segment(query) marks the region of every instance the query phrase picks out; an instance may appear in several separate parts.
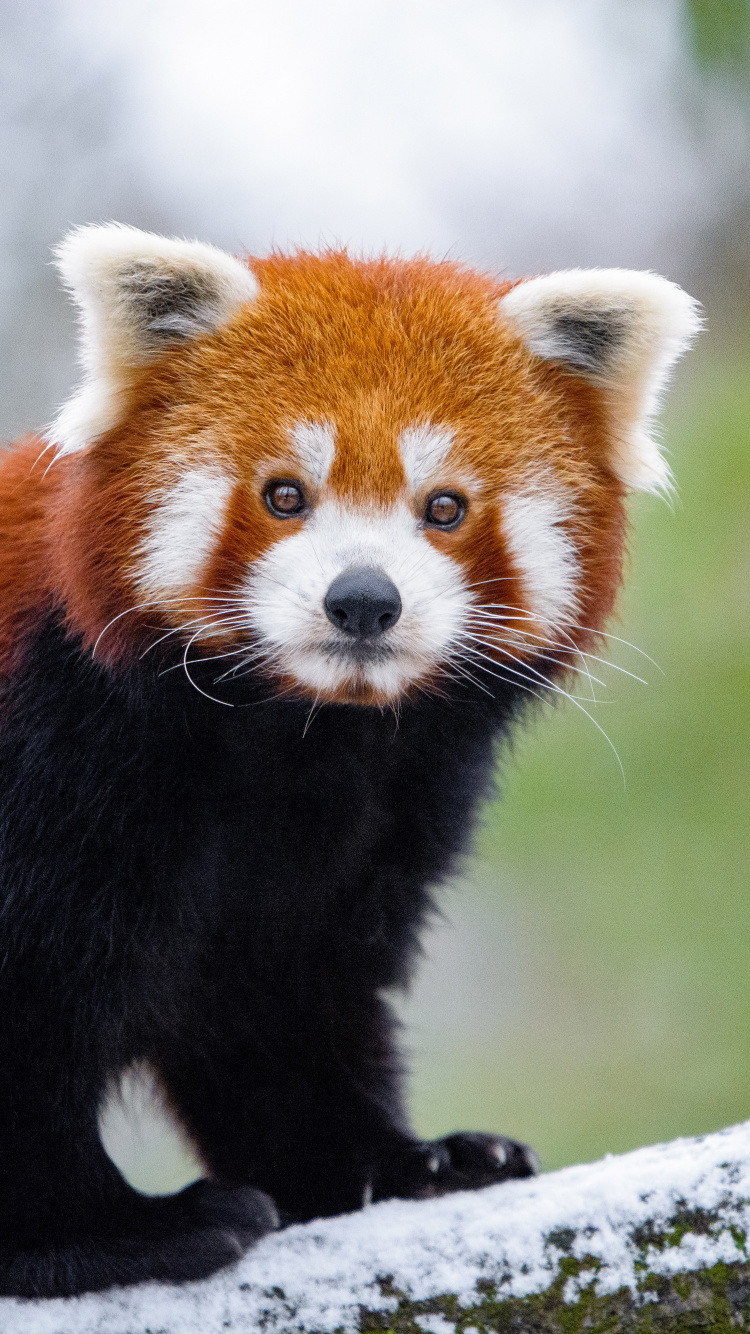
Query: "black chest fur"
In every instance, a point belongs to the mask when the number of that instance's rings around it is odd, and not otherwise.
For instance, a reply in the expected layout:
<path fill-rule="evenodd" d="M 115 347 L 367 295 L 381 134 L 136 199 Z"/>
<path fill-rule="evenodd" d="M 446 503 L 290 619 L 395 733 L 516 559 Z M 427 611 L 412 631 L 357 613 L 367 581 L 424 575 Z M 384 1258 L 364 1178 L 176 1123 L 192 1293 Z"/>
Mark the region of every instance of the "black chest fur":
<path fill-rule="evenodd" d="M 490 781 L 494 742 L 517 708 L 515 692 L 420 698 L 398 714 L 356 707 L 327 707 L 309 719 L 309 705 L 269 696 L 268 684 L 240 682 L 222 704 L 200 693 L 210 677 L 189 680 L 183 670 L 160 670 L 147 659 L 126 675 L 110 674 L 50 624 L 29 648 L 22 672 L 2 688 L 0 712 L 0 1292 L 69 1292 L 141 1277 L 196 1277 L 217 1267 L 273 1221 L 266 1191 L 288 1219 L 357 1208 L 364 1198 L 432 1191 L 438 1162 L 442 1190 L 532 1171 L 520 1147 L 467 1148 L 480 1162 L 473 1176 L 413 1140 L 402 1100 L 392 1020 L 382 989 L 407 979 L 433 886 L 451 870 L 470 833 L 473 814 Z M 152 1202 L 128 1188 L 100 1147 L 95 1118 L 110 1077 L 139 1058 L 156 1067 L 213 1180 L 175 1196 Z M 1 1266 L 5 1234 L 27 1238 L 5 1278 Z M 80 1234 L 96 1238 L 73 1252 L 69 1238 Z M 154 1236 L 163 1234 L 166 1252 L 154 1252 Z"/>
<path fill-rule="evenodd" d="M 323 967 L 380 986 L 403 980 L 419 926 L 429 904 L 427 887 L 449 871 L 470 830 L 472 812 L 488 783 L 495 735 L 515 707 L 512 695 L 491 699 L 461 690 L 449 699 L 424 697 L 394 713 L 330 705 L 308 722 L 309 705 L 268 697 L 268 686 L 241 685 L 224 704 L 208 700 L 179 669 L 159 672 L 149 663 L 121 678 L 111 676 L 50 625 L 31 650 L 22 678 L 5 688 L 0 736 L 2 929 L 6 949 L 58 976 L 62 985 L 93 971 L 109 980 L 113 1000 L 129 983 L 146 995 L 163 980 L 182 994 L 210 967 L 230 968 L 241 953 L 243 970 L 263 975 L 272 991 L 289 990 L 289 979 Z"/>

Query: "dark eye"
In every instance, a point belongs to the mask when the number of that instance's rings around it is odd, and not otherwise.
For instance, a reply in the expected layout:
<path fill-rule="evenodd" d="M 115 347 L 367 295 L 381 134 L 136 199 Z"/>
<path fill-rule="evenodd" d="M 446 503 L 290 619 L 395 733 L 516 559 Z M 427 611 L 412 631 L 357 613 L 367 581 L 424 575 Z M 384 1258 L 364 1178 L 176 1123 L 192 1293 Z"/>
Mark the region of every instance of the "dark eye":
<path fill-rule="evenodd" d="M 425 519 L 428 524 L 446 529 L 453 529 L 459 526 L 464 517 L 466 510 L 466 501 L 460 496 L 451 492 L 441 492 L 432 495 L 427 502 L 425 513 Z"/>
<path fill-rule="evenodd" d="M 278 517 L 290 517 L 300 514 L 305 508 L 305 497 L 301 485 L 294 481 L 280 480 L 269 483 L 265 491 L 265 497 L 267 505 L 272 514 Z"/>

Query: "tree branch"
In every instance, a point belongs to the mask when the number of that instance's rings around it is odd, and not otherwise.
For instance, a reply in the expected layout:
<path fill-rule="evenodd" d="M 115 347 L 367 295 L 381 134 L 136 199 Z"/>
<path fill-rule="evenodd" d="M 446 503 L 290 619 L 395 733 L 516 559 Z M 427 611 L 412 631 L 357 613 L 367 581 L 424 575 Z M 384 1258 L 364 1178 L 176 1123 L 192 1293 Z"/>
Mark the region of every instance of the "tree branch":
<path fill-rule="evenodd" d="M 565 1333 L 572 1331 L 722 1331 L 750 1327 L 750 1263 L 746 1247 L 750 1218 L 750 1127 L 749 1123 L 698 1139 L 677 1141 L 519 1182 L 422 1203 L 395 1201 L 372 1206 L 359 1214 L 312 1223 L 268 1237 L 235 1266 L 206 1282 L 175 1287 L 153 1284 L 72 1299 L 43 1302 L 0 1301 L 0 1328 L 4 1334 L 226 1334 L 261 1330 L 292 1334 L 330 1334 L 334 1331 L 397 1331 L 404 1334 L 452 1334 L 453 1330 Z"/>

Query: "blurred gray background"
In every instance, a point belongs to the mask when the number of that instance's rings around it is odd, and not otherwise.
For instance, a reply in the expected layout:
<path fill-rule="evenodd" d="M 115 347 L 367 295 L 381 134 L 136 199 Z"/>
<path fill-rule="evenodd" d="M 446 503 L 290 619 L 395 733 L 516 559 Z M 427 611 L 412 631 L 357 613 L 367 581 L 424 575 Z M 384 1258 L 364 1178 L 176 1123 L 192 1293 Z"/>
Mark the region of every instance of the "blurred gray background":
<path fill-rule="evenodd" d="M 750 1113 L 750 914 L 748 907 L 750 556 L 750 399 L 747 355 L 750 300 L 750 10 L 745 0 L 224 0 L 126 0 L 116 7 L 85 0 L 0 0 L 0 435 L 7 440 L 45 424 L 74 381 L 74 324 L 50 264 L 51 248 L 73 224 L 115 219 L 145 228 L 207 239 L 237 252 L 341 242 L 356 250 L 447 254 L 510 276 L 584 265 L 654 268 L 688 287 L 707 307 L 710 331 L 681 371 L 664 430 L 683 497 L 672 515 L 656 500 L 634 504 L 633 564 L 618 634 L 658 659 L 645 688 L 625 678 L 596 713 L 624 760 L 625 788 L 606 740 L 575 710 L 559 710 L 524 736 L 506 770 L 504 804 L 489 809 L 477 857 L 443 899 L 446 917 L 429 936 L 421 979 L 403 1012 L 413 1069 L 410 1093 L 417 1128 L 426 1135 L 462 1126 L 501 1130 L 533 1141 L 549 1166 L 652 1139 L 705 1130 Z M 138 1183 L 152 1189 L 179 1184 L 191 1172 L 175 1145 L 153 1134 L 144 1094 L 126 1090 L 125 1104 L 105 1113 L 106 1142 Z M 612 658 L 633 669 L 640 660 L 613 640 Z"/>

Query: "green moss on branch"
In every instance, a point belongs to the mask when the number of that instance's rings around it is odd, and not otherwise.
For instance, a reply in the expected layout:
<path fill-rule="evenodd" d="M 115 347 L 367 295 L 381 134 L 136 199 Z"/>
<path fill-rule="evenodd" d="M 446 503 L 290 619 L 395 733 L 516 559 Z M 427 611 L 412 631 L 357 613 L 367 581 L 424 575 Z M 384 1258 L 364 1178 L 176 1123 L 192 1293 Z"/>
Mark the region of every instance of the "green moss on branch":
<path fill-rule="evenodd" d="M 599 1296 L 594 1289 L 601 1262 L 589 1255 L 579 1260 L 567 1255 L 560 1260 L 557 1277 L 545 1292 L 521 1297 L 505 1296 L 494 1284 L 478 1282 L 476 1302 L 463 1306 L 450 1294 L 417 1302 L 394 1290 L 388 1280 L 381 1281 L 382 1296 L 398 1298 L 397 1311 L 361 1309 L 359 1329 L 365 1334 L 419 1334 L 439 1328 L 441 1316 L 446 1334 L 453 1330 L 460 1334 L 572 1334 L 673 1334 L 728 1334 L 750 1328 L 750 1264 L 742 1262 L 730 1264 L 718 1263 L 710 1268 L 666 1277 L 649 1271 L 639 1277 L 637 1293 L 626 1287 L 613 1294 Z M 565 1301 L 564 1290 L 569 1279 L 589 1277 L 574 1301 Z"/>

